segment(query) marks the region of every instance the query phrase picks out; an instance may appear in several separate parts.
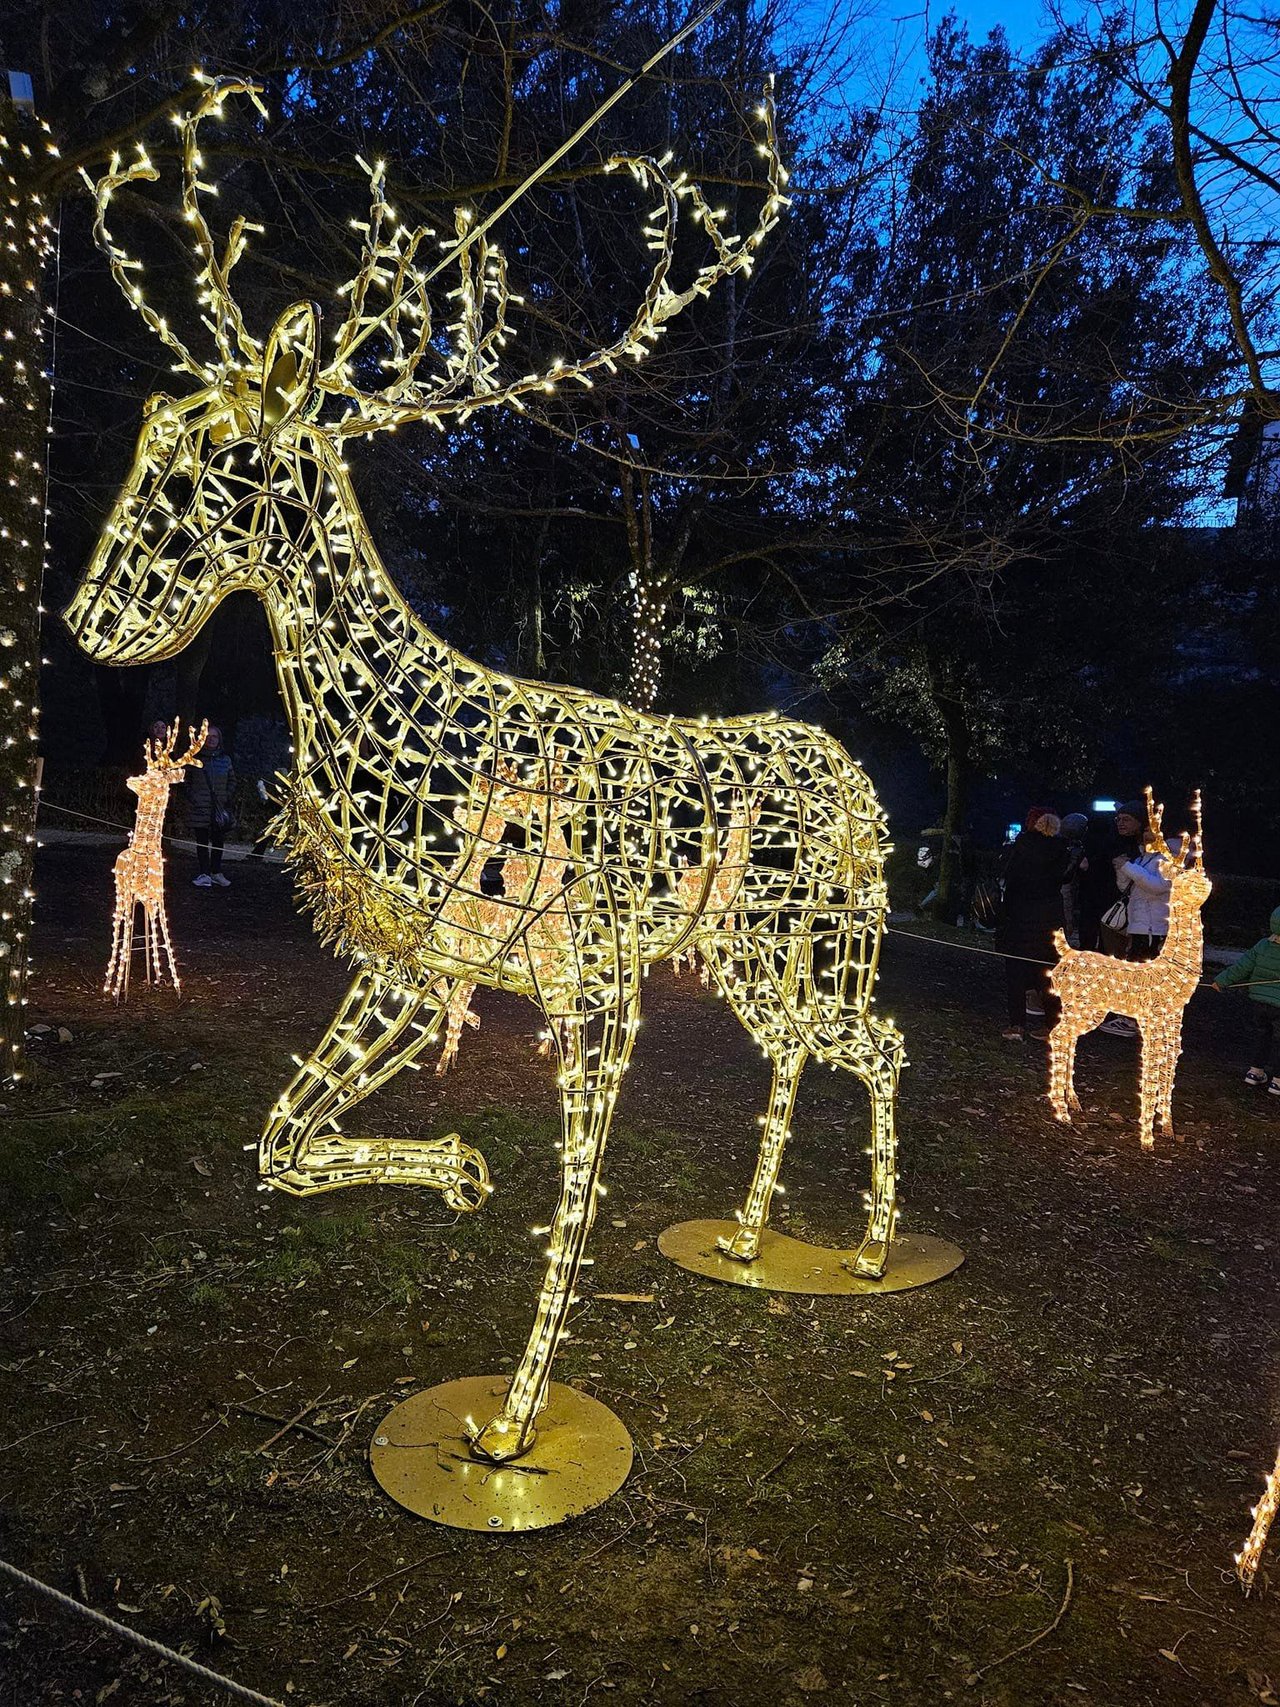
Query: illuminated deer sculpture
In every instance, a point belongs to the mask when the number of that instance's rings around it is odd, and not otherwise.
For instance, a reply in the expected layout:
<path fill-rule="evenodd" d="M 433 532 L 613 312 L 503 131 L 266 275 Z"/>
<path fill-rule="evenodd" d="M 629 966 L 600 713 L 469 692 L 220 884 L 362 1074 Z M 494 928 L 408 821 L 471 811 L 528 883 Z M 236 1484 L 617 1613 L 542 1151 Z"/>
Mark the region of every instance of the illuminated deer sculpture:
<path fill-rule="evenodd" d="M 163 741 L 147 739 L 145 750 L 145 772 L 127 778 L 127 787 L 139 797 L 134 826 L 128 846 L 118 855 L 114 867 L 115 898 L 112 948 L 103 991 L 117 1000 L 128 999 L 136 911 L 140 908 L 143 916 L 143 960 L 148 982 L 163 983 L 166 964 L 174 990 L 180 990 L 180 981 L 168 929 L 164 897 L 163 829 L 171 786 L 183 780 L 186 767 L 200 768 L 199 754 L 207 733 L 207 723 L 192 731 L 188 751 L 180 758 L 172 755 L 181 724 L 175 722 Z"/>
<path fill-rule="evenodd" d="M 371 541 L 342 455 L 346 440 L 421 421 L 443 428 L 485 406 L 512 405 L 647 353 L 673 316 L 728 277 L 748 272 L 785 199 L 769 100 L 760 109 L 767 174 L 759 223 L 744 239 L 726 234 L 699 189 L 648 157 L 609 162 L 640 194 L 652 264 L 639 308 L 613 342 L 534 374 L 505 378 L 500 367 L 509 295 L 502 255 L 458 213 L 447 343 L 433 324 L 425 259 L 430 232 L 396 222 L 374 165 L 363 261 L 324 356 L 315 306 L 289 307 L 264 341 L 251 334 L 229 288 L 247 229 L 240 219 L 219 247 L 201 210 L 197 124 L 249 84 L 215 83 L 182 120 L 185 211 L 196 242 L 200 291 L 217 359 L 198 362 L 138 292 L 135 268 L 107 231 L 108 205 L 119 186 L 157 174 L 145 154 L 97 182 L 98 238 L 124 291 L 196 383 L 190 396 L 151 400 L 130 476 L 66 616 L 76 639 L 95 659 L 129 665 L 177 653 L 229 592 L 248 587 L 264 602 L 296 755 L 277 829 L 323 935 L 354 962 L 354 980 L 328 1031 L 271 1110 L 260 1144 L 261 1175 L 271 1186 L 301 1195 L 369 1182 L 434 1185 L 454 1208 L 477 1207 L 490 1187 L 483 1158 L 458 1140 L 347 1135 L 342 1125 L 357 1104 L 438 1039 L 462 992 L 476 985 L 516 990 L 542 1008 L 558 1059 L 563 1114 L 562 1181 L 532 1333 L 500 1405 L 471 1429 L 472 1451 L 493 1461 L 515 1458 L 531 1445 L 596 1207 L 602 1152 L 638 1026 L 644 969 L 696 947 L 717 988 L 772 1063 L 774 1082 L 756 1173 L 728 1254 L 749 1265 L 759 1252 L 800 1073 L 810 1058 L 851 1069 L 871 1090 L 873 1129 L 870 1215 L 855 1267 L 869 1277 L 883 1273 L 895 1222 L 894 1106 L 903 1040 L 871 1007 L 884 912 L 885 821 L 867 779 L 832 737 L 773 715 L 696 723 L 646 715 L 583 691 L 512 679 L 466 659 L 424 626 L 396 590 Z M 682 289 L 672 283 L 675 221 L 682 207 L 708 256 Z M 481 890 L 484 866 L 504 872 L 500 894 Z"/>
<path fill-rule="evenodd" d="M 1203 965 L 1203 930 L 1201 910 L 1212 888 L 1204 869 L 1200 794 L 1197 789 L 1191 804 L 1192 829 L 1188 844 L 1175 857 L 1161 834 L 1163 807 L 1153 805 L 1149 787 L 1145 794 L 1154 850 L 1161 855 L 1160 874 L 1170 882 L 1168 932 L 1158 957 L 1142 962 L 1122 961 L 1101 953 L 1070 949 L 1061 931 L 1054 937 L 1060 959 L 1049 974 L 1050 987 L 1062 1003 L 1061 1017 L 1050 1032 L 1049 1099 L 1055 1118 L 1067 1124 L 1080 1105 L 1074 1090 L 1075 1055 L 1079 1037 L 1099 1026 L 1113 1012 L 1135 1019 L 1140 1032 L 1140 1137 L 1143 1148 L 1153 1148 L 1157 1124 L 1163 1136 L 1172 1135 L 1172 1095 L 1181 1042 L 1183 1013 L 1200 979 Z"/>

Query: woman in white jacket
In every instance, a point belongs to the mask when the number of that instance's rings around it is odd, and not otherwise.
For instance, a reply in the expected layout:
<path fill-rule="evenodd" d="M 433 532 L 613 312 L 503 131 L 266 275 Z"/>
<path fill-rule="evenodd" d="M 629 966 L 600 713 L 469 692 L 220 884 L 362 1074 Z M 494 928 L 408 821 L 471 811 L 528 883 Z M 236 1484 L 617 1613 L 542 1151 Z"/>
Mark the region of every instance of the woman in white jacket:
<path fill-rule="evenodd" d="M 1159 954 L 1168 931 L 1171 883 L 1160 871 L 1165 855 L 1148 849 L 1131 860 L 1117 859 L 1115 863 L 1117 884 L 1123 896 L 1127 890 L 1129 947 L 1127 958 L 1136 961 L 1151 960 Z M 1181 854 L 1181 838 L 1173 837 L 1168 842 L 1169 853 L 1176 859 Z"/>

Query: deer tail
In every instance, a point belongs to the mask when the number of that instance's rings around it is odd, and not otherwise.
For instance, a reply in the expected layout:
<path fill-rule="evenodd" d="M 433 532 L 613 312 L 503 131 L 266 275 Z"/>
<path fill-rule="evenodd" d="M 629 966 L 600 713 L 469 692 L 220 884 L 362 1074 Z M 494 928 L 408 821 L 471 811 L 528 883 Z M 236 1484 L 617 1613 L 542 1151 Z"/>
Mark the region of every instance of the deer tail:
<path fill-rule="evenodd" d="M 1070 945 L 1062 929 L 1054 930 L 1053 939 L 1053 944 L 1056 955 L 1060 959 L 1070 951 Z"/>

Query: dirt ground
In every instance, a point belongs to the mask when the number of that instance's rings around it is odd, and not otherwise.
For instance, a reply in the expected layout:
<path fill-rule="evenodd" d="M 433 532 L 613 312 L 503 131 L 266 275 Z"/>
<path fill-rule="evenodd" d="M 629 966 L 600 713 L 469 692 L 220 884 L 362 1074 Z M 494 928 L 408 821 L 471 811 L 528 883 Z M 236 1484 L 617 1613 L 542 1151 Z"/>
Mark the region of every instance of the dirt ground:
<path fill-rule="evenodd" d="M 275 1094 L 329 1017 L 345 978 L 298 917 L 279 869 L 236 866 L 230 891 L 193 891 L 183 858 L 172 862 L 173 923 L 186 980 L 183 999 L 142 989 L 119 1011 L 102 1001 L 112 849 L 44 850 L 31 1023 L 60 1027 L 34 1045 L 32 1081 L 0 1111 L 0 1556 L 281 1701 L 347 1707 L 444 1703 L 933 1703 L 1227 1704 L 1280 1702 L 1280 1540 L 1247 1602 L 1230 1569 L 1276 1441 L 1279 1102 L 1243 1086 L 1244 998 L 1200 995 L 1191 1008 L 1176 1101 L 1181 1141 L 1138 1152 L 1133 1044 L 1099 1035 L 1082 1046 L 1083 1121 L 1066 1131 L 1046 1118 L 1042 1045 L 1002 1042 L 999 963 L 894 936 L 886 950 L 881 1004 L 906 1030 L 912 1063 L 901 1102 L 903 1226 L 957 1240 L 968 1261 L 935 1287 L 867 1299 L 778 1299 L 698 1279 L 664 1262 L 655 1241 L 671 1221 L 731 1213 L 748 1180 L 766 1070 L 724 1008 L 689 977 L 650 979 L 644 1030 L 615 1124 L 593 1269 L 556 1373 L 615 1408 L 637 1446 L 634 1473 L 611 1502 L 564 1528 L 503 1538 L 445 1530 L 389 1504 L 367 1470 L 367 1445 L 384 1410 L 420 1385 L 508 1368 L 525 1339 L 555 1181 L 552 1075 L 531 1050 L 534 1010 L 491 995 L 452 1075 L 405 1074 L 371 1106 L 368 1131 L 460 1132 L 486 1154 L 498 1189 L 480 1214 L 456 1220 L 433 1193 L 381 1188 L 302 1201 L 259 1191 L 250 1145 Z M 218 1698 L 158 1662 L 0 1582 L 0 1704 L 71 1701 L 177 1707 Z M 814 1071 L 803 1087 L 776 1225 L 833 1244 L 854 1237 L 865 1163 L 866 1098 L 851 1079 Z"/>

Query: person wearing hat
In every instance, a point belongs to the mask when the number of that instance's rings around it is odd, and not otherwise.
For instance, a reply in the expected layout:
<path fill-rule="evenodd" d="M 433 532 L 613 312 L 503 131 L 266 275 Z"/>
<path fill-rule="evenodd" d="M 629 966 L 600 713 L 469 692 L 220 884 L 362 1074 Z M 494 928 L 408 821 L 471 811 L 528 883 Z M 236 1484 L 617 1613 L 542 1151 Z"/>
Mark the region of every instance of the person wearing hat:
<path fill-rule="evenodd" d="M 1026 1001 L 1028 990 L 1038 990 L 1042 999 L 1046 1026 L 1051 1029 L 1060 1014 L 1060 1004 L 1048 987 L 1048 973 L 1057 958 L 1053 938 L 1064 922 L 1062 888 L 1068 870 L 1069 850 L 1059 834 L 1060 821 L 1051 811 L 1037 807 L 1027 812 L 1023 828 L 1009 849 L 1004 871 L 1002 904 L 994 946 L 1005 958 L 1008 1024 L 1002 1036 L 1013 1041 L 1026 1037 Z"/>
<path fill-rule="evenodd" d="M 1143 858 L 1150 829 L 1145 799 L 1131 799 L 1117 807 L 1114 823 L 1115 833 L 1105 861 L 1109 872 L 1111 898 L 1101 916 L 1099 945 L 1102 951 L 1122 960 L 1133 956 L 1133 930 L 1147 902 L 1145 869 L 1139 879 L 1129 867 Z M 1124 1037 L 1136 1036 L 1138 1029 L 1136 1021 L 1125 1015 L 1110 1015 L 1100 1028 L 1104 1032 Z"/>
<path fill-rule="evenodd" d="M 1066 876 L 1063 884 L 1064 930 L 1069 942 L 1078 942 L 1080 925 L 1080 890 L 1086 867 L 1085 840 L 1089 824 L 1087 815 L 1075 811 L 1062 817 L 1060 834 L 1067 847 L 1069 856 Z"/>
<path fill-rule="evenodd" d="M 1142 850 L 1142 839 L 1147 827 L 1145 802 L 1125 801 L 1117 810 L 1113 823 L 1095 819 L 1085 839 L 1078 898 L 1078 946 L 1082 949 L 1109 953 L 1119 958 L 1128 957 L 1127 931 L 1104 928 L 1103 921 L 1122 896 L 1116 879 L 1117 863 L 1136 857 Z"/>

